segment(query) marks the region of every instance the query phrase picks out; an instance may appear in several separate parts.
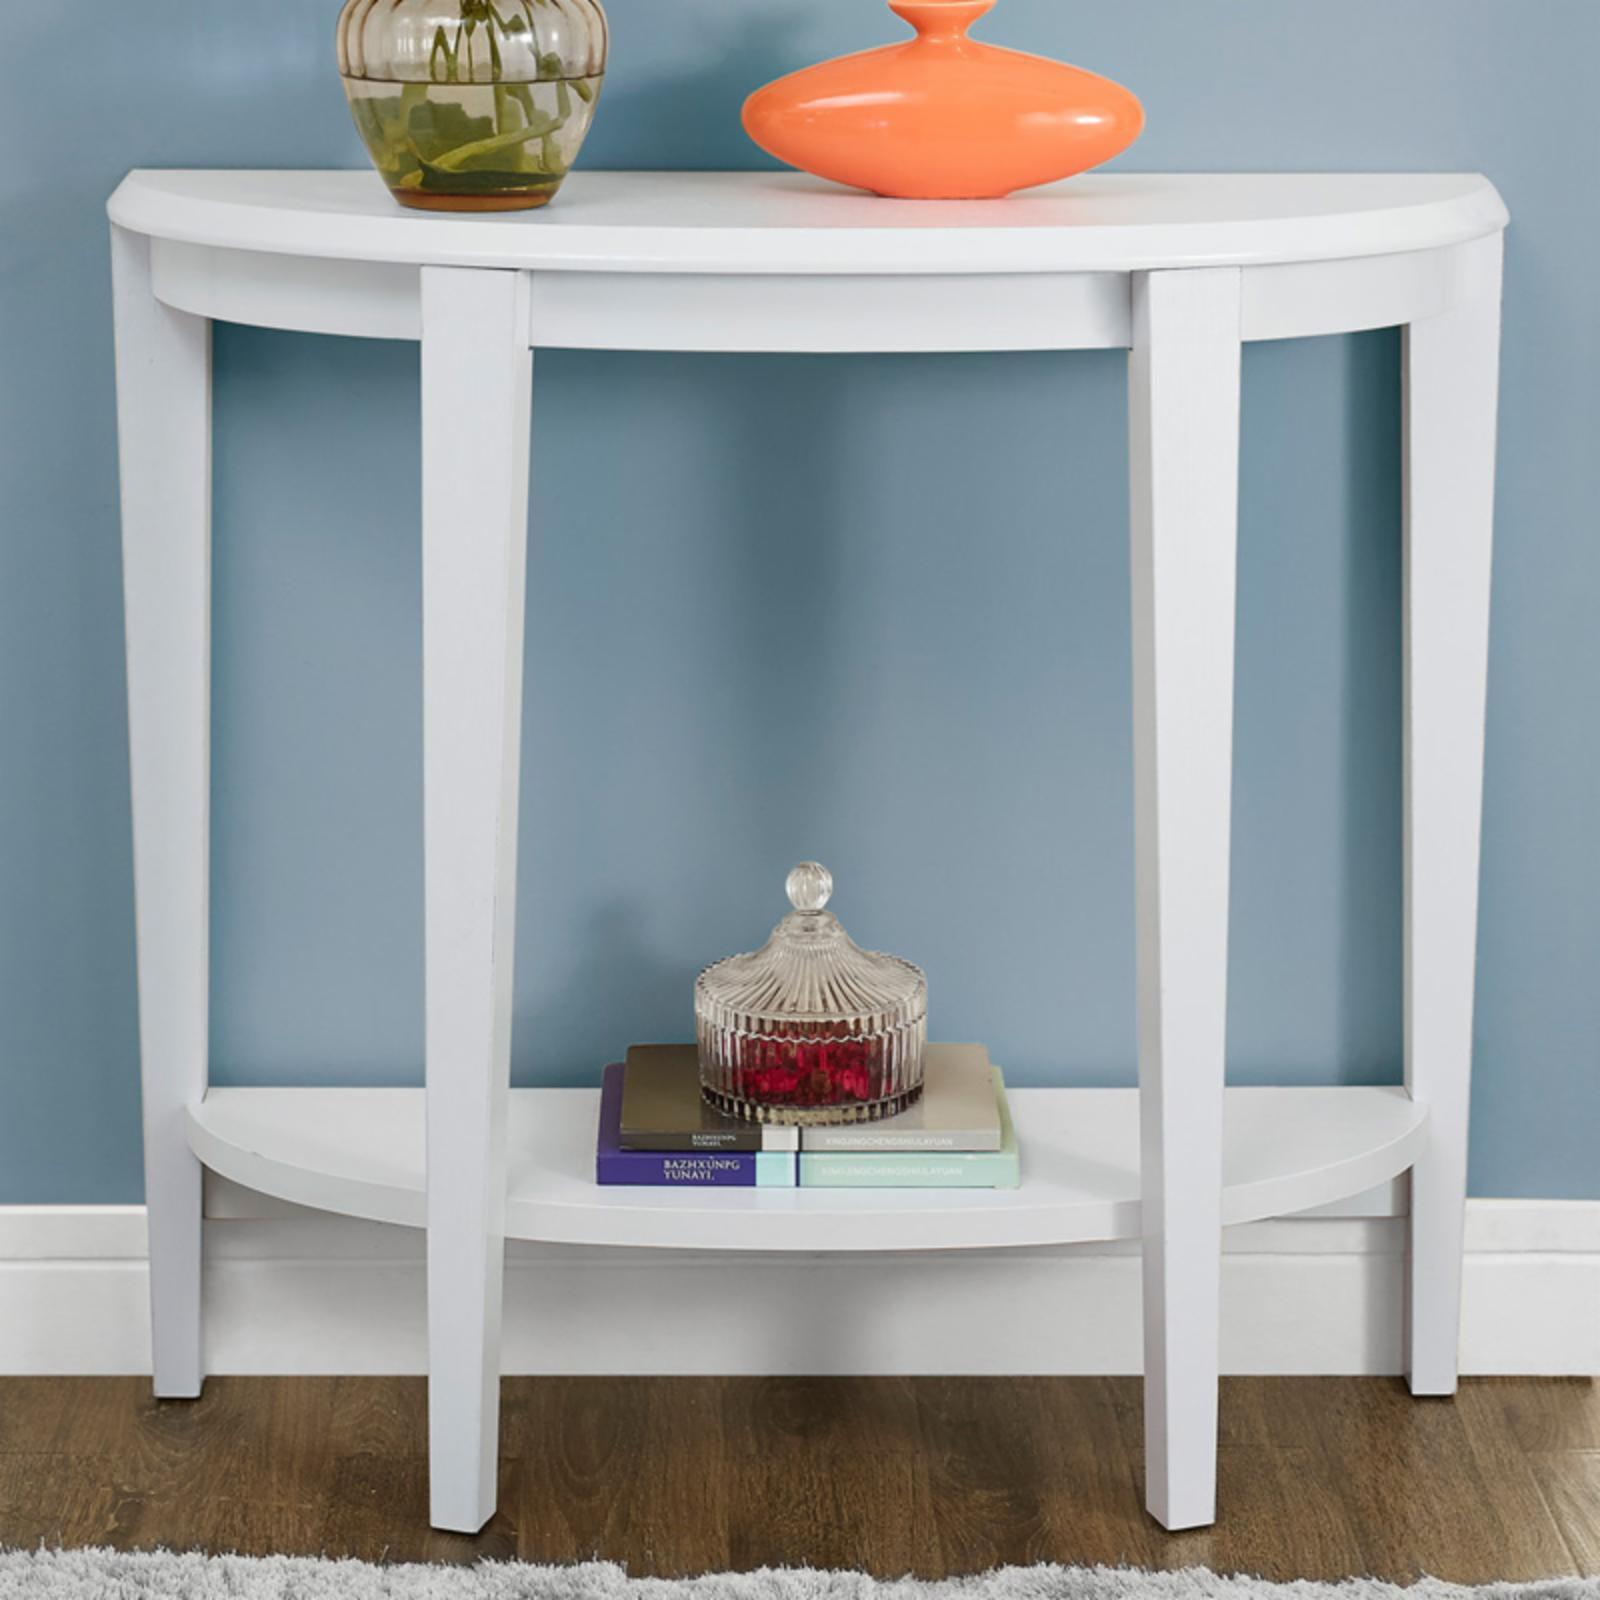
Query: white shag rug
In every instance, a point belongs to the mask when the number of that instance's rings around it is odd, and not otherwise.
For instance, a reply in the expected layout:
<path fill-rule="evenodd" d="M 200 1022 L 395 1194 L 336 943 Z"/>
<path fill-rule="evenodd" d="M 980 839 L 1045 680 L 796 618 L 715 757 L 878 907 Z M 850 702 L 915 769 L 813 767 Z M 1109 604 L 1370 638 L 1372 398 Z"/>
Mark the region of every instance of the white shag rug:
<path fill-rule="evenodd" d="M 0 1600 L 338 1600 L 1402 1600 L 1600 1600 L 1600 1576 L 1469 1588 L 1428 1579 L 1406 1588 L 1367 1578 L 1337 1584 L 1303 1581 L 1281 1584 L 1245 1577 L 1223 1577 L 1200 1568 L 1164 1573 L 1044 1565 L 1001 1569 L 978 1577 L 931 1582 L 908 1579 L 879 1581 L 860 1574 L 791 1569 L 715 1575 L 684 1580 L 630 1579 L 617 1564 L 595 1563 L 566 1567 L 487 1562 L 476 1566 L 396 1565 L 280 1557 L 266 1558 L 81 1550 L 0 1553 Z"/>

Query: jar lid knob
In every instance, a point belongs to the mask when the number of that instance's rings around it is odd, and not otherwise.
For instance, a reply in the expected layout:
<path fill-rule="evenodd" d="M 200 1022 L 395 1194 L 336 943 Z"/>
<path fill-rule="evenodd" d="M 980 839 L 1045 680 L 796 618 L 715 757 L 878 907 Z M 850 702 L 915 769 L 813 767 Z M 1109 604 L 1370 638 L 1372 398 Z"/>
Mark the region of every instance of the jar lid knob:
<path fill-rule="evenodd" d="M 833 888 L 832 875 L 826 867 L 817 862 L 802 862 L 792 869 L 786 878 L 786 891 L 791 904 L 797 911 L 814 912 L 822 910 L 831 896 Z"/>

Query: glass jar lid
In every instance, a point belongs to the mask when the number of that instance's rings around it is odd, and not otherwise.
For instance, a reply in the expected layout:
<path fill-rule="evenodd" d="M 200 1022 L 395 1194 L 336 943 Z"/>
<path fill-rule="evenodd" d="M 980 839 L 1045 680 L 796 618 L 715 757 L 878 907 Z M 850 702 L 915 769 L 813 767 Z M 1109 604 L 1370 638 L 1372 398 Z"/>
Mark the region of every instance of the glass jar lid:
<path fill-rule="evenodd" d="M 897 956 L 860 949 L 848 936 L 836 916 L 825 909 L 834 888 L 831 872 L 817 862 L 803 862 L 792 869 L 785 883 L 792 908 L 760 949 L 727 958 L 703 970 L 696 984 L 696 1018 L 717 1028 L 788 1037 L 872 1037 L 923 1023 L 927 1008 L 927 984 L 921 969 Z"/>

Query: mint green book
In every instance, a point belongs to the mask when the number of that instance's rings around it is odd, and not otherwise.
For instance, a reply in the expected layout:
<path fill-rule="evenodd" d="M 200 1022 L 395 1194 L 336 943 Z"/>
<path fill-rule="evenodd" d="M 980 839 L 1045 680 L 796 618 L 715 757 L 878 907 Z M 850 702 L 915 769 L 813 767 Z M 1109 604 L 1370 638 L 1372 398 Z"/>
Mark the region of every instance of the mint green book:
<path fill-rule="evenodd" d="M 1017 1140 L 999 1067 L 994 1072 L 1001 1129 L 1001 1148 L 996 1151 L 957 1152 L 951 1151 L 878 1153 L 801 1150 L 798 1159 L 798 1186 L 820 1188 L 1017 1188 L 1020 1183 L 1020 1162 Z"/>

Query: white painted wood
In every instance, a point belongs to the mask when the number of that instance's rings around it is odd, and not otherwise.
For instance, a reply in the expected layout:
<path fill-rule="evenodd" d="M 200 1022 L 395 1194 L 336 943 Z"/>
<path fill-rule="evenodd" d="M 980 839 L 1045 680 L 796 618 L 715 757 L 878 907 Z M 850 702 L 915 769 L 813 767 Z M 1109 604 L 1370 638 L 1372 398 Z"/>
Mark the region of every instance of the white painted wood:
<path fill-rule="evenodd" d="M 421 337 L 420 274 L 415 264 L 342 260 L 216 248 L 156 237 L 152 242 L 153 292 L 164 304 L 215 320 L 310 333 L 416 341 Z"/>
<path fill-rule="evenodd" d="M 540 347 L 737 352 L 878 353 L 1125 348 L 1130 340 L 1127 275 L 1114 273 L 863 276 L 763 276 L 540 272 L 534 278 L 531 342 Z"/>
<path fill-rule="evenodd" d="M 1142 1133 L 1147 1507 L 1170 1530 L 1214 1521 L 1229 870 L 1240 360 L 1240 273 L 1232 267 L 1139 275 L 1134 280 L 1130 402 L 1134 721 L 1140 1085 Z"/>
<path fill-rule="evenodd" d="M 1250 341 L 1341 334 L 1395 326 L 1439 313 L 1449 305 L 1458 246 L 1330 261 L 1301 262 L 1246 268 L 1241 277 L 1241 338 Z"/>
<path fill-rule="evenodd" d="M 504 1369 L 507 1374 L 1126 1374 L 1140 1371 L 1140 1267 L 1136 1241 L 1010 1251 L 817 1256 L 800 1273 L 784 1254 L 636 1251 L 513 1243 L 507 1252 Z M 423 1244 L 420 1233 L 299 1210 L 212 1179 L 206 1230 L 206 1359 L 211 1371 L 250 1374 L 421 1374 L 427 1369 Z M 1402 1371 L 1403 1222 L 1298 1218 L 1241 1225 L 1224 1233 L 1222 1370 L 1273 1375 L 1392 1374 Z M 0 1207 L 0 1374 L 149 1373 L 144 1207 Z M 1600 1202 L 1468 1201 L 1463 1372 L 1584 1376 L 1600 1371 Z M 271 1220 L 229 1220 L 272 1206 Z"/>
<path fill-rule="evenodd" d="M 1241 333 L 1246 340 L 1303 336 L 1406 323 L 1437 314 L 1449 303 L 1457 244 L 1503 227 L 1505 210 L 1487 180 L 1467 175 L 1093 175 L 1007 203 L 899 204 L 852 195 L 796 174 L 581 173 L 567 184 L 561 204 L 536 218 L 435 218 L 400 212 L 370 173 L 134 173 L 111 200 L 112 216 L 155 236 L 156 294 L 170 305 L 212 318 L 313 332 L 410 339 L 420 337 L 419 264 L 536 268 L 533 343 L 568 348 L 807 352 L 1106 348 L 1129 344 L 1129 273 L 1138 269 L 1245 263 Z"/>
<path fill-rule="evenodd" d="M 259 1221 L 323 1216 L 321 1210 L 247 1187 L 209 1168 L 205 1178 L 205 1216 L 208 1222 L 215 1219 Z M 1339 1219 L 1345 1221 L 1394 1220 L 1409 1214 L 1408 1179 L 1403 1175 L 1357 1193 L 1316 1207 L 1284 1214 L 1284 1221 Z M 1133 1094 L 1122 1091 L 1127 1107 L 1128 1141 L 1137 1160 L 1137 1110 Z M 1224 1230 L 1224 1251 L 1239 1237 L 1255 1237 L 1262 1224 L 1245 1222 Z M 1115 1246 L 1138 1254 L 1139 1241 L 1136 1233 L 1124 1240 L 1075 1241 L 1083 1245 Z M 517 1187 L 514 1175 L 508 1181 L 512 1205 L 507 1218 L 513 1217 Z M 5 1254 L 4 1213 L 0 1208 L 0 1258 Z M 508 1219 L 508 1238 L 515 1242 L 548 1242 L 520 1240 Z M 527 1091 L 513 1090 L 512 1117 L 516 1118 L 516 1096 Z M 358 1223 L 367 1219 L 352 1217 Z"/>
<path fill-rule="evenodd" d="M 517 835 L 531 379 L 527 274 L 428 267 L 422 271 L 423 599 L 424 645 L 425 1013 L 432 1522 L 442 1528 L 476 1533 L 495 1509 Z"/>
<path fill-rule="evenodd" d="M 764 275 L 543 271 L 534 275 L 530 344 L 556 348 L 825 353 L 1127 348 L 1131 343 L 1130 274 L 1109 272 L 863 275 Z M 152 267 L 156 298 L 178 309 L 222 321 L 322 334 L 417 341 L 421 332 L 419 268 L 406 263 L 276 255 L 158 239 L 153 240 Z M 1448 310 L 1468 245 L 1391 255 L 1246 268 L 1242 278 L 1241 335 L 1246 341 L 1341 333 L 1408 323 Z"/>
<path fill-rule="evenodd" d="M 1416 1170 L 1410 1296 L 1412 1387 L 1430 1393 L 1454 1386 L 1479 819 L 1502 202 L 1478 175 L 1091 175 L 999 205 L 885 203 L 793 174 L 581 173 L 540 217 L 438 218 L 397 209 L 372 173 L 138 172 L 111 199 L 115 238 L 143 1052 L 159 1392 L 196 1393 L 201 1378 L 199 1170 L 182 1137 L 221 1171 L 285 1198 L 428 1226 L 436 1523 L 475 1530 L 492 1511 L 501 1297 L 530 346 L 787 351 L 1131 347 L 1143 1208 L 1135 1141 L 1132 1097 L 1030 1099 L 1026 1184 L 1013 1195 L 690 1194 L 596 1190 L 587 1177 L 588 1130 L 546 1150 L 534 1131 L 512 1160 L 510 1228 L 544 1241 L 744 1250 L 938 1250 L 1143 1237 L 1151 1511 L 1172 1528 L 1211 1520 L 1222 1224 L 1336 1202 Z M 290 329 L 423 340 L 428 1148 L 416 1096 L 284 1102 L 205 1090 L 209 317 Z M 1408 332 L 1407 1080 L 1411 1090 L 1222 1091 L 1239 342 L 1394 324 Z M 536 1102 L 551 1125 L 594 1108 L 554 1093 Z"/>
<path fill-rule="evenodd" d="M 536 215 L 436 216 L 398 208 L 373 172 L 139 171 L 130 174 L 111 200 L 112 220 L 137 231 L 189 242 L 272 253 L 427 264 L 585 271 L 874 274 L 1115 271 L 1339 259 L 1434 248 L 1493 233 L 1506 224 L 1506 210 L 1489 181 L 1477 174 L 1087 174 L 1003 202 L 888 202 L 793 172 L 575 172 L 557 202 Z"/>
<path fill-rule="evenodd" d="M 1485 1256 L 1503 1253 L 1600 1254 L 1600 1200 L 1494 1199 L 1468 1199 L 1466 1206 L 1464 1249 L 1470 1254 Z M 1600 1338 L 1600 1301 L 1596 1302 L 1593 1332 Z M 1600 1375 L 1600 1364 L 1591 1371 Z"/>
<path fill-rule="evenodd" d="M 1406 1214 L 1409 1210 L 1409 1173 L 1401 1173 L 1359 1193 L 1317 1206 L 1304 1208 L 1292 1214 L 1297 1218 L 1347 1217 L 1390 1218 Z M 207 1216 L 212 1215 L 208 1200 Z M 1225 1102 L 1225 1119 L 1228 1110 Z M 212 1178 L 208 1173 L 208 1185 Z"/>
<path fill-rule="evenodd" d="M 24 1261 L 58 1261 L 88 1259 L 147 1262 L 148 1256 L 147 1210 L 144 1205 L 39 1205 L 0 1205 L 0 1267 L 8 1267 Z M 222 1181 L 208 1175 L 208 1182 Z"/>
<path fill-rule="evenodd" d="M 161 305 L 152 295 L 149 239 L 112 228 L 117 387 L 146 1198 L 150 1208 L 155 1393 L 166 1398 L 196 1397 L 203 1383 L 200 1340 L 201 1170 L 187 1143 L 185 1112 L 205 1091 L 208 1057 L 211 373 L 209 323 Z"/>
<path fill-rule="evenodd" d="M 1501 242 L 1498 235 L 1473 244 L 1457 301 L 1447 313 L 1410 325 L 1404 337 L 1405 430 L 1404 685 L 1405 795 L 1405 1078 L 1413 1096 L 1431 1109 L 1427 1144 L 1415 1167 L 1407 1307 L 1409 1383 L 1416 1394 L 1449 1394 L 1456 1389 L 1472 1044 L 1492 541 L 1500 317 Z"/>
<path fill-rule="evenodd" d="M 317 1215 L 318 1209 L 250 1188 L 208 1168 L 205 1179 L 205 1215 L 206 1219 L 260 1220 Z M 1403 1173 L 1371 1187 L 1323 1204 L 1285 1213 L 1289 1219 L 1394 1219 L 1409 1214 L 1409 1174 Z M 508 1180 L 510 1199 L 508 1214 L 508 1238 L 518 1239 L 516 1220 L 516 1184 L 514 1176 Z M 1129 1103 L 1129 1142 L 1137 1161 L 1137 1122 L 1135 1106 Z M 1224 1250 L 1240 1226 L 1249 1229 L 1255 1224 L 1244 1223 L 1224 1232 Z M 1335 1168 L 1325 1167 L 1318 1182 L 1333 1182 Z M 1392 1145 L 1381 1157 L 1387 1164 L 1397 1157 Z M 1233 1206 L 1225 1185 L 1225 1208 Z M 1410 1133 L 1405 1139 L 1420 1139 L 1420 1133 Z M 0 1256 L 4 1255 L 4 1239 L 0 1235 Z M 1121 1241 L 1134 1248 L 1138 1240 Z M 1115 1240 L 1079 1242 L 1111 1243 Z M 518 1091 L 513 1091 L 513 1108 Z M 1349 1170 L 1341 1164 L 1337 1171 Z"/>
<path fill-rule="evenodd" d="M 758 1251 L 851 1252 L 1012 1247 L 1141 1236 L 1139 1098 L 1133 1089 L 1014 1089 L 1009 1092 L 1025 1162 L 1022 1187 L 1007 1191 L 684 1190 L 597 1186 L 593 1180 L 597 1090 L 512 1090 L 508 1116 L 508 1236 L 567 1244 Z M 213 1088 L 191 1117 L 191 1140 L 207 1167 L 255 1191 L 326 1210 L 413 1227 L 424 1223 L 422 1093 L 408 1089 Z M 1358 1195 L 1408 1167 L 1423 1138 L 1424 1114 L 1399 1087 L 1251 1088 L 1228 1090 L 1221 1169 L 1221 1219 L 1233 1225 Z"/>

